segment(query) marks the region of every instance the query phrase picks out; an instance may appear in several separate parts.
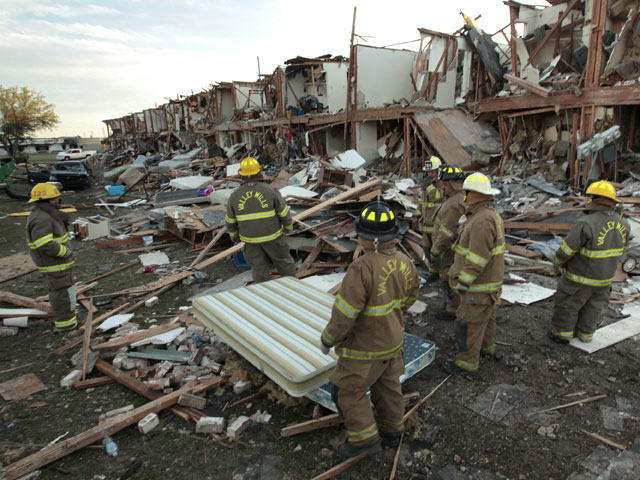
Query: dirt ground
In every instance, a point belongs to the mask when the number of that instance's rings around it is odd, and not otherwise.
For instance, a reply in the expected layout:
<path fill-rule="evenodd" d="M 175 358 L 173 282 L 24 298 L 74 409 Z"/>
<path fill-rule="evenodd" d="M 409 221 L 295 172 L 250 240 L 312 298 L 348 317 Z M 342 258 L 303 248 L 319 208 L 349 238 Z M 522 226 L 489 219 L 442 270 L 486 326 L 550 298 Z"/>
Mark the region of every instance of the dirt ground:
<path fill-rule="evenodd" d="M 498 341 L 503 360 L 482 360 L 479 374 L 450 378 L 408 423 L 396 479 L 563 479 L 585 470 L 579 465 L 601 443 L 583 432 L 597 433 L 628 448 L 640 434 L 638 419 L 640 410 L 638 361 L 640 354 L 635 340 L 630 339 L 591 355 L 549 341 L 546 336 L 550 323 L 552 299 L 527 306 L 501 306 L 498 312 Z M 338 426 L 286 438 L 280 437 L 280 428 L 311 419 L 312 405 L 294 408 L 281 406 L 265 397 L 224 412 L 223 406 L 240 398 L 226 386 L 208 391 L 205 413 L 230 419 L 264 410 L 274 416 L 270 425 L 253 424 L 237 442 L 218 442 L 195 432 L 193 424 L 183 422 L 167 411 L 160 413 L 161 425 L 145 437 L 133 425 L 113 435 L 120 452 L 116 458 L 108 456 L 101 444 L 83 448 L 43 468 L 40 478 L 47 479 L 291 479 L 312 479 L 341 461 L 331 445 L 342 432 Z M 138 407 L 147 401 L 118 383 L 83 391 L 61 389 L 58 382 L 72 367 L 70 360 L 75 348 L 58 357 L 50 353 L 74 338 L 74 333 L 63 335 L 52 334 L 52 321 L 33 320 L 15 336 L 0 338 L 0 383 L 33 372 L 48 388 L 20 402 L 0 402 L 0 460 L 5 466 L 39 450 L 53 439 L 68 432 L 68 438 L 97 425 L 99 414 L 131 403 Z M 404 384 L 404 393 L 418 392 L 421 399 L 447 377 L 440 365 L 454 354 L 453 323 L 436 320 L 433 314 L 441 308 L 445 292 L 441 283 L 423 285 L 420 298 L 429 306 L 424 315 L 406 318 L 408 332 L 434 342 L 438 349 L 433 363 Z M 203 284 L 181 285 L 164 294 L 157 306 L 137 310 L 135 319 L 144 325 L 150 318 L 162 322 L 197 291 L 242 272 L 229 260 L 212 268 Z M 94 242 L 73 241 L 77 259 L 76 280 L 82 281 L 136 259 L 135 254 L 119 255 L 96 247 Z M 394 452 L 387 451 L 373 458 L 366 458 L 338 477 L 345 479 L 389 479 Z M 24 236 L 26 217 L 5 217 L 0 220 L 0 257 L 26 251 Z M 158 277 L 136 271 L 135 267 L 101 280 L 91 294 L 98 295 L 149 282 Z M 47 293 L 37 271 L 0 285 L 0 289 L 33 297 Z M 620 409 L 624 404 L 628 415 L 621 430 L 605 429 L 602 411 Z M 539 415 L 532 412 L 603 394 L 606 399 Z M 65 194 L 65 203 L 88 203 L 100 193 L 100 186 L 88 191 Z M 0 196 L 0 217 L 14 211 L 26 211 L 26 204 Z M 171 259 L 188 266 L 189 244 L 164 250 Z M 556 280 L 533 274 L 523 276 L 552 289 Z M 485 416 L 468 408 L 481 397 L 485 399 Z M 616 320 L 618 314 L 610 308 L 603 317 L 605 324 Z M 101 314 L 119 304 L 117 300 L 100 308 Z M 97 211 L 84 208 L 75 215 L 89 215 Z M 510 391 L 512 405 L 503 397 Z"/>

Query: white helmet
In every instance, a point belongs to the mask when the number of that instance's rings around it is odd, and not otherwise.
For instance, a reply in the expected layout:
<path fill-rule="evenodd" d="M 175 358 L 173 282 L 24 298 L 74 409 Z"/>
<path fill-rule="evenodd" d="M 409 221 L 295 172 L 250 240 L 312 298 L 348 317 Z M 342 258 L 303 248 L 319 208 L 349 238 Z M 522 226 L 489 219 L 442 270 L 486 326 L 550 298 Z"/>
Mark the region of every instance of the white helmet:
<path fill-rule="evenodd" d="M 427 161 L 426 159 L 423 168 L 424 171 L 430 171 L 437 170 L 441 168 L 442 162 L 439 158 L 435 156 L 431 156 Z"/>
<path fill-rule="evenodd" d="M 474 172 L 465 179 L 463 185 L 463 190 L 474 191 L 486 195 L 496 195 L 501 193 L 499 189 L 492 188 L 490 178 L 487 176 L 479 172 Z"/>

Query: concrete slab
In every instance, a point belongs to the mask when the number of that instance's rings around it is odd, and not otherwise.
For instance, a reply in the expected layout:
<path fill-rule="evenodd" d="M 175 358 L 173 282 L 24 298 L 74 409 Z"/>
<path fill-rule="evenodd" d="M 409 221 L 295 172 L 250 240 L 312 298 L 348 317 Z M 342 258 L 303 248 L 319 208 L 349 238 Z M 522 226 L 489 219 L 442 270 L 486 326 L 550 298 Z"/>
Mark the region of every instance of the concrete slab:
<path fill-rule="evenodd" d="M 519 403 L 528 395 L 529 389 L 525 387 L 517 385 L 500 384 L 491 386 L 482 393 L 467 407 L 490 420 L 500 421 Z"/>

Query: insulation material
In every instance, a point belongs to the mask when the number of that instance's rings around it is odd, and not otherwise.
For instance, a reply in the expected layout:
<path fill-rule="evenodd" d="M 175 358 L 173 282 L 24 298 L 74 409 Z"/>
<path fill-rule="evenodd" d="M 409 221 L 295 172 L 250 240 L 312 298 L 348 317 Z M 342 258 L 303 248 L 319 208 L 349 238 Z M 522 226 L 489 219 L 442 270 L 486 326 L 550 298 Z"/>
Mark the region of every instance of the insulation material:
<path fill-rule="evenodd" d="M 178 327 L 178 328 L 147 338 L 141 340 L 137 342 L 131 344 L 131 347 L 136 347 L 147 344 L 151 343 L 157 345 L 166 345 L 170 343 L 183 332 L 185 331 L 185 327 Z"/>
<path fill-rule="evenodd" d="M 527 305 L 543 300 L 552 296 L 555 292 L 554 290 L 546 288 L 530 282 L 511 285 L 509 284 L 503 284 L 502 289 L 501 299 L 511 303 L 515 303 Z M 511 273 L 511 278 L 520 281 L 525 281 L 525 279 Z"/>
<path fill-rule="evenodd" d="M 281 196 L 282 195 L 284 199 L 288 196 L 293 195 L 299 197 L 310 198 L 317 197 L 318 193 L 309 190 L 301 187 L 291 186 L 287 186 L 280 189 Z"/>
<path fill-rule="evenodd" d="M 108 318 L 96 328 L 99 330 L 105 331 L 119 326 L 129 321 L 135 315 L 133 313 L 129 314 L 120 314 L 114 315 Z"/>
<path fill-rule="evenodd" d="M 332 159 L 331 162 L 334 166 L 345 169 L 356 169 L 366 164 L 366 160 L 355 150 L 348 150 L 336 156 L 336 158 Z"/>
<path fill-rule="evenodd" d="M 302 281 L 311 285 L 316 288 L 323 291 L 328 292 L 333 288 L 340 284 L 347 272 L 340 272 L 324 275 L 316 275 L 304 278 Z"/>
<path fill-rule="evenodd" d="M 336 362 L 335 354 L 325 355 L 320 350 L 320 336 L 330 317 L 334 297 L 292 277 L 284 277 L 250 286 L 193 299 L 193 310 L 198 320 L 211 329 L 230 346 L 292 396 L 297 397 L 306 395 L 327 382 L 330 373 Z"/>

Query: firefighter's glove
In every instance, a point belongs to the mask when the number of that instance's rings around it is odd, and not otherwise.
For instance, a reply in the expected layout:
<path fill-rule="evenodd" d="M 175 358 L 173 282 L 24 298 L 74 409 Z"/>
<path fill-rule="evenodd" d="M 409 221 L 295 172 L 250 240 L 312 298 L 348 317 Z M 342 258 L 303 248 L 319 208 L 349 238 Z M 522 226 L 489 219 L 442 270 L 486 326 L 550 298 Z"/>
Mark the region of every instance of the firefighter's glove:
<path fill-rule="evenodd" d="M 458 282 L 454 288 L 458 293 L 463 293 L 467 292 L 470 286 L 470 285 L 460 281 L 458 281 Z"/>
<path fill-rule="evenodd" d="M 330 347 L 326 346 L 322 340 L 320 342 L 320 348 L 323 354 L 328 355 L 331 349 Z"/>

